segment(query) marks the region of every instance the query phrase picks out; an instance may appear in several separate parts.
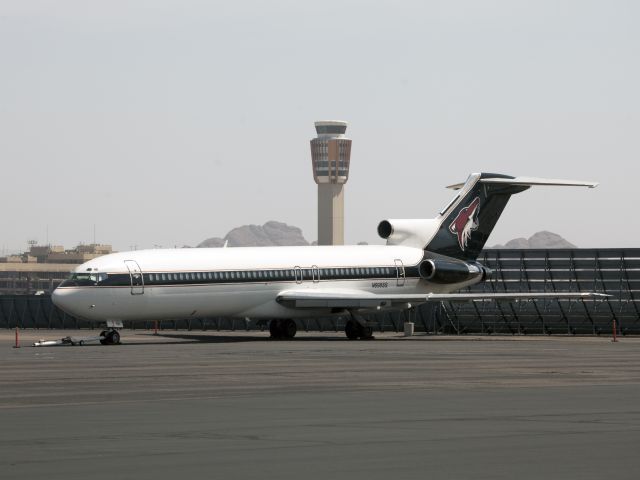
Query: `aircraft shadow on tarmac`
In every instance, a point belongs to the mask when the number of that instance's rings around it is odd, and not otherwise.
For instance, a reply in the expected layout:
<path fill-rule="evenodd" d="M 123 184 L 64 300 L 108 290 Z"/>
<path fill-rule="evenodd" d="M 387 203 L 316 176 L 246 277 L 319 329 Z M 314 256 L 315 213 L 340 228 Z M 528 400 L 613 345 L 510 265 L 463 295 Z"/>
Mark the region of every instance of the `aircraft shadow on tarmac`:
<path fill-rule="evenodd" d="M 248 333 L 246 334 L 239 332 L 234 335 L 217 335 L 213 334 L 203 335 L 195 333 L 190 334 L 177 332 L 173 333 L 164 331 L 157 334 L 152 333 L 136 334 L 152 337 L 157 340 L 152 342 L 146 341 L 136 341 L 135 337 L 128 337 L 126 334 L 122 336 L 122 346 L 163 345 L 185 344 L 192 343 L 238 343 L 257 342 L 266 343 L 309 342 L 340 342 L 351 341 L 341 332 L 326 332 L 328 336 L 305 336 L 304 332 L 292 339 L 274 339 L 265 335 L 259 336 Z M 370 340 L 356 340 L 359 341 L 368 341 L 372 340 L 381 341 L 392 341 L 392 338 L 384 337 L 380 337 L 376 338 L 375 334 Z"/>
<path fill-rule="evenodd" d="M 349 340 L 340 332 L 335 332 L 328 333 L 329 336 L 317 336 L 317 335 L 306 337 L 303 335 L 290 339 L 285 340 L 281 339 L 273 339 L 268 336 L 259 336 L 239 333 L 236 335 L 205 335 L 161 332 L 157 335 L 151 334 L 144 334 L 152 336 L 159 340 L 152 342 L 136 342 L 134 338 L 128 339 L 125 335 L 123 338 L 123 345 L 146 345 L 169 344 L 200 343 L 228 343 L 261 342 L 278 343 L 287 342 L 309 342 L 314 341 L 341 342 Z"/>
<path fill-rule="evenodd" d="M 351 341 L 341 332 L 326 332 L 327 336 L 305 336 L 304 332 L 292 339 L 274 339 L 267 335 L 260 336 L 248 333 L 246 334 L 239 332 L 231 335 L 227 334 L 223 335 L 210 334 L 184 333 L 177 332 L 171 333 L 164 331 L 157 334 L 151 333 L 135 333 L 131 335 L 124 334 L 121 336 L 122 340 L 120 347 L 135 346 L 172 345 L 187 344 L 210 343 L 214 344 L 231 343 L 246 343 L 250 342 L 271 343 L 306 342 L 340 342 Z M 76 346 L 93 347 L 103 347 L 96 341 L 86 341 L 73 344 Z M 371 339 L 357 341 L 367 341 L 371 340 L 382 341 L 390 341 L 394 338 L 384 337 L 380 337 L 376 338 L 375 334 Z M 144 336 L 144 340 L 139 338 Z M 73 346 L 70 344 L 63 346 Z"/>

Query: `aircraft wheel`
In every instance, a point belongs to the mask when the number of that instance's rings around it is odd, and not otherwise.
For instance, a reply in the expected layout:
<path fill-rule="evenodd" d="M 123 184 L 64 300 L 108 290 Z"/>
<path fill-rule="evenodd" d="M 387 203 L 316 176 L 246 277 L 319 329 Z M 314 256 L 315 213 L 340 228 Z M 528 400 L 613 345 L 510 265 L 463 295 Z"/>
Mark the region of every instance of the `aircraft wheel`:
<path fill-rule="evenodd" d="M 373 329 L 370 327 L 364 327 L 355 321 L 349 320 L 345 326 L 345 333 L 347 337 L 351 340 L 355 340 L 359 339 L 366 340 L 373 338 Z"/>
<path fill-rule="evenodd" d="M 287 339 L 291 339 L 294 338 L 297 332 L 297 326 L 294 320 L 290 319 L 282 321 L 281 328 L 282 336 Z"/>
<path fill-rule="evenodd" d="M 361 331 L 360 338 L 364 340 L 373 338 L 373 331 L 372 327 L 360 327 Z"/>
<path fill-rule="evenodd" d="M 359 338 L 360 334 L 360 327 L 355 321 L 351 320 L 350 320 L 346 323 L 345 328 L 345 333 L 346 335 L 349 340 L 356 340 Z"/>
<path fill-rule="evenodd" d="M 271 338 L 277 339 L 282 338 L 283 334 L 282 322 L 279 320 L 275 320 L 275 319 L 270 321 L 269 328 Z"/>
<path fill-rule="evenodd" d="M 101 338 L 102 337 L 104 338 L 100 340 L 100 343 L 103 345 L 108 345 L 107 334 L 108 336 L 108 331 L 102 331 L 100 334 Z"/>
<path fill-rule="evenodd" d="M 104 340 L 99 341 L 104 345 L 115 345 L 120 343 L 120 336 L 119 332 L 115 330 L 107 331 Z"/>

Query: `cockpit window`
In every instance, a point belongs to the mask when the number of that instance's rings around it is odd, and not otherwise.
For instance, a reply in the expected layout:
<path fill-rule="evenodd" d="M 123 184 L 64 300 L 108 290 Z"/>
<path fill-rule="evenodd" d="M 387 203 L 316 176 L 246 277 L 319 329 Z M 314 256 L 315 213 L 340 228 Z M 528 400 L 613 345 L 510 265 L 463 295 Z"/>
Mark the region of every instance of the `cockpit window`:
<path fill-rule="evenodd" d="M 83 286 L 94 286 L 99 285 L 103 283 L 107 280 L 108 276 L 106 273 L 72 273 L 69 278 L 64 281 L 60 284 L 60 287 Z"/>

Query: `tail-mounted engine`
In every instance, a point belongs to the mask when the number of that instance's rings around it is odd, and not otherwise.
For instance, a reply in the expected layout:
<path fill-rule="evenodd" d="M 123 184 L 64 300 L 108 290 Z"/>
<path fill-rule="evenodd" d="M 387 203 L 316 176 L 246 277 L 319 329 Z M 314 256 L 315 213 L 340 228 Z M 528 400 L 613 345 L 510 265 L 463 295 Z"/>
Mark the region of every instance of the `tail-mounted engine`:
<path fill-rule="evenodd" d="M 424 248 L 428 240 L 433 237 L 439 228 L 439 224 L 436 220 L 430 219 L 390 219 L 381 221 L 378 226 L 378 232 L 379 236 L 387 241 L 387 245 L 400 245 L 418 248 Z"/>
<path fill-rule="evenodd" d="M 491 271 L 485 267 L 478 264 L 459 261 L 435 259 L 424 259 L 419 266 L 419 273 L 421 278 L 434 283 L 447 284 L 459 283 L 477 279 L 485 280 L 490 275 Z"/>

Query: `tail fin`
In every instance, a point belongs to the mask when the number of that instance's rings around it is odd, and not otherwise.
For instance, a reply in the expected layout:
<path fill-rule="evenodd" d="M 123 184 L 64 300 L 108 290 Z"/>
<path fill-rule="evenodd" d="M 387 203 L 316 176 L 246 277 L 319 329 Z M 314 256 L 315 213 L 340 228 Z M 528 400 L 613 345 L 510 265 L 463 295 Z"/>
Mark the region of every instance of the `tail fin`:
<path fill-rule="evenodd" d="M 479 255 L 505 207 L 511 195 L 521 192 L 535 185 L 566 186 L 585 186 L 594 188 L 598 183 L 519 177 L 513 177 L 499 174 L 483 173 L 470 174 L 465 184 L 452 185 L 448 187 L 459 191 L 458 195 L 441 211 L 437 219 L 440 227 L 425 247 L 428 251 L 464 260 L 475 260 Z"/>

